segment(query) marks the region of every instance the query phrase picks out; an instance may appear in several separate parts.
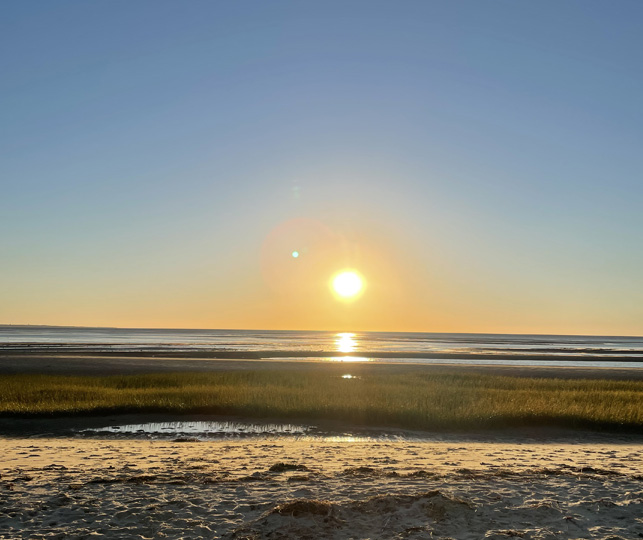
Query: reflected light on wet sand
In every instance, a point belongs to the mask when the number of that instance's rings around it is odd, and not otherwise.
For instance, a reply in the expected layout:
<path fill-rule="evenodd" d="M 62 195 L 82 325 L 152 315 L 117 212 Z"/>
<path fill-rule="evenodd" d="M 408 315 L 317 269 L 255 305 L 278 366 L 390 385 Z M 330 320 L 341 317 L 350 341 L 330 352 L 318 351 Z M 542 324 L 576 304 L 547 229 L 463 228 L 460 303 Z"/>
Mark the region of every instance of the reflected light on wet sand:
<path fill-rule="evenodd" d="M 355 443 L 374 442 L 374 439 L 371 437 L 363 437 L 348 435 L 344 435 L 340 436 L 332 436 L 324 437 L 323 440 L 328 442 L 337 443 Z"/>

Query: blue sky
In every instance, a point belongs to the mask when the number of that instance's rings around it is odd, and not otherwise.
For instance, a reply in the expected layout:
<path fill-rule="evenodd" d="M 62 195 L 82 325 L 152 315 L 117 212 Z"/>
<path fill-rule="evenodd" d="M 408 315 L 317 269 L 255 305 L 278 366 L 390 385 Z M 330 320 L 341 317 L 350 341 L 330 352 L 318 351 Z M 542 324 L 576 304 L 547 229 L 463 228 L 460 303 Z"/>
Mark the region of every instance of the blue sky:
<path fill-rule="evenodd" d="M 638 2 L 235 2 L 4 2 L 0 8 L 0 183 L 1 322 L 138 326 L 173 326 L 641 334 L 643 326 L 642 174 L 643 6 Z M 305 270 L 265 248 L 271 230 L 300 217 L 333 231 L 324 248 L 340 266 L 358 266 L 371 286 L 358 305 L 336 307 L 318 285 L 325 279 L 313 269 L 331 265 L 327 258 Z M 289 291 L 274 287 L 261 270 L 267 264 L 291 273 L 310 287 Z"/>

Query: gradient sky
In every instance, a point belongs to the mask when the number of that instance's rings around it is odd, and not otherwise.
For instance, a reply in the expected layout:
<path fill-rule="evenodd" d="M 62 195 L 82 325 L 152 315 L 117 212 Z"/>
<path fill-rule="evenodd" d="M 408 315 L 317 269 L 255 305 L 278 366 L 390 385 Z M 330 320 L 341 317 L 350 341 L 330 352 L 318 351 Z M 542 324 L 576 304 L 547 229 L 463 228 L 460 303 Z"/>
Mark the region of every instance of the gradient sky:
<path fill-rule="evenodd" d="M 209 2 L 202 1 L 16 2 L 0 3 L 0 323 L 166 327 L 608 334 L 643 335 L 643 4 L 639 1 L 429 1 Z M 343 268 L 359 269 L 368 284 L 361 299 L 339 303 L 328 290 L 331 274 Z"/>

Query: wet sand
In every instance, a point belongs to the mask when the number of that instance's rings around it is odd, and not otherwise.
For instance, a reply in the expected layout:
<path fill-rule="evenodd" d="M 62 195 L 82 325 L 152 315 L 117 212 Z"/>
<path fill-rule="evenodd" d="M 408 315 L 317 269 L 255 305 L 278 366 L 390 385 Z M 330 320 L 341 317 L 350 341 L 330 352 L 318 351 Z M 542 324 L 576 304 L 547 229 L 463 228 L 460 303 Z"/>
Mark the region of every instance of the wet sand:
<path fill-rule="evenodd" d="M 395 372 L 415 372 L 448 371 L 524 377 L 587 378 L 634 380 L 643 380 L 643 369 L 635 367 L 585 367 L 531 366 L 527 365 L 513 366 L 469 364 L 451 364 L 447 362 L 430 364 L 412 363 L 390 363 L 383 359 L 379 361 L 360 362 L 347 357 L 340 361 L 317 360 L 297 361 L 291 358 L 275 360 L 232 358 L 211 358 L 200 356 L 162 357 L 145 353 L 122 356 L 111 354 L 55 354 L 34 350 L 33 352 L 11 353 L 0 353 L 0 374 L 35 373 L 69 375 L 115 375 L 188 371 L 195 372 L 246 370 L 310 370 L 325 366 L 329 369 L 342 370 L 359 375 L 375 369 L 378 373 Z"/>
<path fill-rule="evenodd" d="M 307 538 L 343 539 L 448 538 L 463 540 L 522 538 L 533 539 L 631 539 L 643 537 L 643 443 L 620 438 L 619 442 L 578 436 L 575 442 L 545 443 L 526 438 L 423 442 L 356 443 L 345 441 L 309 441 L 266 439 L 203 442 L 73 439 L 0 439 L 0 538 L 226 538 L 230 539 Z"/>

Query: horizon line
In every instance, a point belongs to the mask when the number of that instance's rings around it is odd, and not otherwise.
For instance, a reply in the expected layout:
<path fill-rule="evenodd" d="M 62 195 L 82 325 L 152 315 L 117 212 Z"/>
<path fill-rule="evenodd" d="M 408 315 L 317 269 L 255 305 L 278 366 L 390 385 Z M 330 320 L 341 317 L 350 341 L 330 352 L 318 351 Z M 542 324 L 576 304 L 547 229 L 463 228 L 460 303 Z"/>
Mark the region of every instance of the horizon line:
<path fill-rule="evenodd" d="M 498 335 L 523 336 L 539 336 L 546 337 L 550 336 L 565 337 L 592 337 L 635 338 L 643 338 L 642 335 L 587 334 L 569 334 L 535 333 L 489 332 L 451 332 L 429 331 L 397 331 L 375 330 L 350 331 L 344 330 L 321 330 L 246 328 L 191 328 L 186 327 L 182 328 L 170 327 L 135 327 L 101 326 L 65 325 L 0 323 L 0 327 L 26 327 L 49 328 L 90 329 L 121 330 L 158 330 L 179 331 L 183 330 L 190 331 L 224 331 L 273 332 L 303 332 L 334 333 L 338 334 L 347 333 L 370 333 L 393 334 L 438 334 L 461 335 L 485 335 L 489 336 Z"/>

